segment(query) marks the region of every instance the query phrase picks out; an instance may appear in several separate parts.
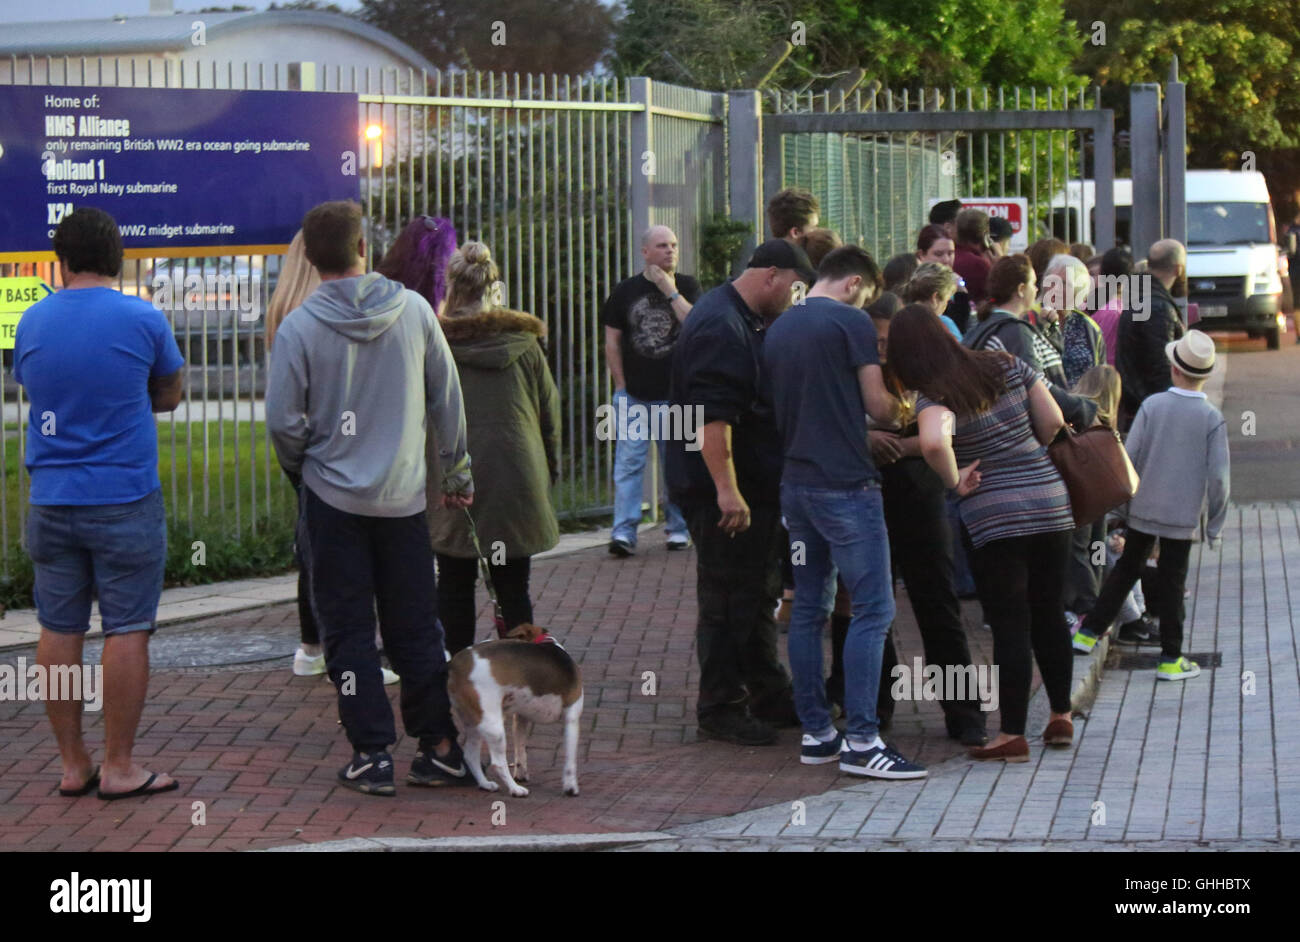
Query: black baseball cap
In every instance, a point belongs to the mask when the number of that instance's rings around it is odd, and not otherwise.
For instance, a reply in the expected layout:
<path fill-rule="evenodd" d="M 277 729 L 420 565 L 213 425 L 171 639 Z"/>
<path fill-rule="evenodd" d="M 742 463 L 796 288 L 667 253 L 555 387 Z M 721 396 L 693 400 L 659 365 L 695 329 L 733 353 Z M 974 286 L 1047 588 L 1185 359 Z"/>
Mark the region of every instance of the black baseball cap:
<path fill-rule="evenodd" d="M 800 247 L 783 239 L 772 239 L 763 243 L 756 248 L 746 268 L 774 268 L 794 270 L 806 284 L 810 285 L 816 280 L 816 273 L 805 251 Z"/>
<path fill-rule="evenodd" d="M 1010 221 L 1001 217 L 990 217 L 989 224 L 990 239 L 993 241 L 1000 241 L 1009 240 L 1014 234 L 1014 229 Z"/>

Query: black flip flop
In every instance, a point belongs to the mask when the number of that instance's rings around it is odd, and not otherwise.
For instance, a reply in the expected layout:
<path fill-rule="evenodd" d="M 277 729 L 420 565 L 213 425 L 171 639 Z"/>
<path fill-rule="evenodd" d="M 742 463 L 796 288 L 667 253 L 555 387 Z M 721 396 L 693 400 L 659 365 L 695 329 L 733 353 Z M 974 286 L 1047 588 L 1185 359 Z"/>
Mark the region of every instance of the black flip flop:
<path fill-rule="evenodd" d="M 174 780 L 169 784 L 158 788 L 150 788 L 159 775 L 153 772 L 147 781 L 135 789 L 125 792 L 106 792 L 101 789 L 97 792 L 97 796 L 102 800 L 108 801 L 147 796 L 155 794 L 173 791 L 179 789 L 179 783 Z"/>
<path fill-rule="evenodd" d="M 100 767 L 96 767 L 92 774 L 82 787 L 75 789 L 58 788 L 58 794 L 64 797 L 81 797 L 88 794 L 97 787 L 100 781 Z"/>

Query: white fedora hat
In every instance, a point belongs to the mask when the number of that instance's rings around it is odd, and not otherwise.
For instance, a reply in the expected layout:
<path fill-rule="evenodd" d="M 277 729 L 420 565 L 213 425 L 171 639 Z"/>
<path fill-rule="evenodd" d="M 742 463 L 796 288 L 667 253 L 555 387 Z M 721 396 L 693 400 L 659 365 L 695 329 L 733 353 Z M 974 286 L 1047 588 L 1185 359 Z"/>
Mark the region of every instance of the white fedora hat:
<path fill-rule="evenodd" d="M 1215 346 L 1213 340 L 1206 334 L 1198 330 L 1191 329 L 1180 340 L 1167 343 L 1165 347 L 1165 354 L 1170 363 L 1182 372 L 1193 377 L 1206 377 L 1213 371 L 1215 360 Z"/>

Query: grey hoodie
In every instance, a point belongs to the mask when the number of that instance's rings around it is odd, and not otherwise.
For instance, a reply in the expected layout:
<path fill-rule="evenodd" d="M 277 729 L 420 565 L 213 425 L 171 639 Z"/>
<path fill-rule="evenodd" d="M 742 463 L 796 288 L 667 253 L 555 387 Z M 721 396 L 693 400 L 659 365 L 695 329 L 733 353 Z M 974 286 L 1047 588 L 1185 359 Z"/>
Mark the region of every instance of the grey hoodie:
<path fill-rule="evenodd" d="M 381 517 L 411 516 L 426 508 L 426 424 L 439 445 L 440 466 L 448 471 L 440 485 L 445 493 L 471 492 L 466 427 L 459 379 L 447 342 L 426 299 L 377 273 L 323 282 L 278 328 L 266 403 L 268 429 L 280 462 L 288 473 L 301 473 L 305 485 L 330 506 L 351 514 Z"/>

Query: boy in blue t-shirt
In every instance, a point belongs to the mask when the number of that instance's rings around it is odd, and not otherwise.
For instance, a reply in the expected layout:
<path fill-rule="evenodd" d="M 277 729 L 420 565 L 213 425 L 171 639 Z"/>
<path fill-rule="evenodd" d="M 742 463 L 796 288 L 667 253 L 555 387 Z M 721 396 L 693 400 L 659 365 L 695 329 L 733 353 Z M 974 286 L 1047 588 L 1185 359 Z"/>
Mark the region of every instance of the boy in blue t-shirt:
<path fill-rule="evenodd" d="M 25 311 L 16 331 L 13 373 L 30 400 L 26 462 L 32 482 L 24 544 L 36 570 L 34 592 L 41 632 L 36 659 L 47 669 L 68 666 L 79 673 L 84 637 L 89 628 L 92 588 L 97 592 L 104 636 L 103 671 L 115 678 L 104 706 L 105 759 L 99 768 L 92 763 L 81 732 L 82 703 L 63 692 L 46 690 L 46 706 L 63 761 L 61 795 L 78 797 L 98 787 L 99 798 L 114 799 L 172 791 L 180 786 L 168 776 L 151 772 L 132 762 L 135 733 L 148 685 L 148 639 L 155 626 L 166 555 L 166 521 L 157 466 L 157 431 L 153 413 L 173 410 L 180 403 L 184 362 L 166 318 L 146 301 L 122 295 L 113 285 L 121 270 L 123 249 L 116 221 L 102 210 L 82 206 L 62 220 L 53 238 L 63 288 Z"/>
<path fill-rule="evenodd" d="M 872 321 L 861 307 L 880 285 L 879 270 L 865 249 L 846 245 L 829 253 L 822 261 L 815 285 L 804 302 L 789 310 L 770 327 L 763 349 L 763 372 L 770 389 L 784 454 L 781 482 L 781 508 L 789 532 L 796 591 L 787 640 L 796 707 L 803 729 L 801 762 L 808 765 L 838 761 L 841 772 L 890 779 L 924 778 L 926 770 L 893 750 L 880 737 L 876 709 L 885 637 L 894 616 L 890 561 L 879 474 L 871 458 L 865 414 L 892 424 L 899 402 L 885 389 Z M 830 613 L 837 569 L 853 601 L 853 617 L 844 643 L 846 731 L 841 735 L 831 723 L 822 672 L 822 629 Z"/>

